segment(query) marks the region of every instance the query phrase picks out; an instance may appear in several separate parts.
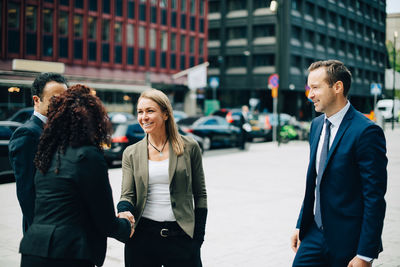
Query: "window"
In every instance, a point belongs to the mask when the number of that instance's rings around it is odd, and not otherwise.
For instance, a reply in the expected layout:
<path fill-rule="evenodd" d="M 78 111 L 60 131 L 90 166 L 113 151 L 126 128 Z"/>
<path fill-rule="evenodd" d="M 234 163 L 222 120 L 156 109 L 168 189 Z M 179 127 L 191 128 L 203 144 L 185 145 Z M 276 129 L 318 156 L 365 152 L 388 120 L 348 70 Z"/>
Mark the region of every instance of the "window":
<path fill-rule="evenodd" d="M 262 8 L 269 8 L 270 6 L 271 0 L 254 0 L 253 4 L 253 8 L 255 9 Z"/>
<path fill-rule="evenodd" d="M 42 52 L 43 56 L 48 57 L 54 56 L 53 55 L 53 10 L 51 9 L 44 8 L 43 11 L 43 37 L 42 41 L 43 43 L 42 48 Z"/>
<path fill-rule="evenodd" d="M 89 10 L 92 11 L 97 11 L 97 0 L 90 0 L 89 3 Z"/>
<path fill-rule="evenodd" d="M 220 1 L 209 1 L 209 13 L 220 13 Z"/>
<path fill-rule="evenodd" d="M 144 26 L 139 26 L 139 41 L 138 39 L 139 45 L 139 65 L 141 66 L 145 66 L 146 62 L 145 63 L 145 58 L 146 34 L 146 30 Z"/>
<path fill-rule="evenodd" d="M 83 9 L 83 0 L 75 0 L 74 3 L 75 8 L 79 9 Z"/>
<path fill-rule="evenodd" d="M 170 68 L 172 69 L 176 69 L 176 48 L 177 50 L 176 41 L 176 33 L 171 33 L 170 36 L 171 39 L 170 44 L 171 48 L 170 55 Z"/>
<path fill-rule="evenodd" d="M 240 10 L 246 9 L 246 7 L 247 1 L 239 0 L 228 0 L 227 6 L 229 11 Z"/>
<path fill-rule="evenodd" d="M 292 10 L 295 10 L 301 12 L 300 5 L 300 0 L 292 0 L 291 2 L 291 6 Z"/>
<path fill-rule="evenodd" d="M 310 31 L 311 30 L 306 30 L 306 33 L 305 31 L 306 36 L 305 41 L 313 44 L 314 42 L 314 32 Z"/>
<path fill-rule="evenodd" d="M 88 19 L 88 57 L 89 61 L 96 61 L 97 53 L 97 44 L 96 46 L 97 38 L 97 18 L 92 16 L 89 16 Z"/>
<path fill-rule="evenodd" d="M 135 7 L 135 2 L 133 0 L 129 0 L 128 3 L 128 18 L 130 19 L 134 19 Z"/>
<path fill-rule="evenodd" d="M 168 35 L 166 31 L 161 31 L 160 37 L 161 55 L 161 68 L 166 68 L 166 59 L 168 47 Z"/>
<path fill-rule="evenodd" d="M 62 58 L 68 58 L 68 13 L 65 11 L 60 11 L 59 16 L 58 26 L 59 42 L 59 57 Z"/>
<path fill-rule="evenodd" d="M 114 62 L 117 64 L 122 64 L 122 22 L 115 22 L 114 27 L 114 42 L 115 40 L 114 47 L 114 53 L 115 51 Z"/>
<path fill-rule="evenodd" d="M 199 47 L 199 48 L 198 52 L 200 56 L 204 55 L 204 40 L 203 38 L 199 38 L 199 43 L 198 41 Z"/>
<path fill-rule="evenodd" d="M 139 19 L 142 21 L 146 21 L 146 0 L 140 0 L 139 9 Z"/>
<path fill-rule="evenodd" d="M 102 24 L 102 30 L 101 28 L 102 36 L 102 61 L 105 62 L 109 62 L 110 58 L 109 59 L 110 43 L 109 45 L 110 37 L 110 20 L 108 19 L 103 19 Z"/>
<path fill-rule="evenodd" d="M 275 36 L 275 25 L 271 24 L 267 24 L 269 25 L 260 25 L 254 26 L 253 32 L 253 36 L 254 38 L 263 37 Z"/>
<path fill-rule="evenodd" d="M 157 5 L 156 7 L 157 2 L 156 1 L 152 1 L 152 3 L 150 9 L 150 19 L 151 23 L 157 23 Z"/>
<path fill-rule="evenodd" d="M 312 3 L 308 2 L 306 2 L 305 9 L 305 14 L 309 15 L 310 16 L 313 18 L 314 18 L 314 5 Z"/>
<path fill-rule="evenodd" d="M 26 25 L 25 23 L 26 37 L 26 51 L 27 55 L 36 55 L 37 45 L 37 14 L 37 10 L 36 6 L 27 6 L 25 10 L 25 19 Z"/>
<path fill-rule="evenodd" d="M 209 40 L 219 40 L 220 38 L 220 29 L 218 28 L 214 29 L 209 29 L 209 33 L 208 34 Z"/>
<path fill-rule="evenodd" d="M 20 19 L 20 8 L 18 4 L 16 3 L 11 2 L 9 3 L 8 4 L 7 17 L 8 39 L 7 37 L 8 51 L 10 53 L 19 53 L 20 43 L 20 27 L 19 23 Z"/>
<path fill-rule="evenodd" d="M 156 67 L 156 34 L 156 30 L 154 29 L 150 29 L 150 62 L 150 66 L 152 67 Z"/>
<path fill-rule="evenodd" d="M 191 14 L 195 14 L 196 12 L 196 0 L 190 0 L 190 12 Z"/>
<path fill-rule="evenodd" d="M 78 14 L 74 15 L 74 22 L 73 20 L 74 26 L 74 41 L 73 45 L 74 51 L 74 59 L 82 59 L 83 55 L 83 38 L 82 40 L 83 34 L 83 16 Z"/>
<path fill-rule="evenodd" d="M 232 56 L 227 56 L 227 67 L 246 67 L 246 56 L 242 55 L 236 55 Z"/>
<path fill-rule="evenodd" d="M 127 24 L 126 34 L 127 50 L 127 64 L 129 65 L 133 65 L 134 61 L 134 25 L 132 24 Z"/>
<path fill-rule="evenodd" d="M 186 47 L 186 37 L 185 35 L 181 35 L 180 44 L 180 67 L 181 69 L 185 69 L 186 65 L 186 59 L 185 55 Z"/>
<path fill-rule="evenodd" d="M 181 39 L 180 48 L 181 52 L 185 52 L 186 44 L 186 36 L 182 35 L 181 35 Z"/>
<path fill-rule="evenodd" d="M 301 30 L 301 28 L 296 26 L 292 26 L 292 38 L 300 41 L 302 40 L 301 35 L 302 28 Z"/>
<path fill-rule="evenodd" d="M 227 29 L 228 33 L 227 34 L 228 39 L 235 39 L 246 38 L 247 32 L 247 31 L 246 27 L 232 27 Z"/>
<path fill-rule="evenodd" d="M 299 69 L 300 69 L 302 65 L 301 64 L 301 57 L 296 55 L 293 55 L 291 58 L 291 66 L 295 67 Z"/>
<path fill-rule="evenodd" d="M 207 0 L 199 0 L 200 2 L 199 13 L 200 11 L 200 16 L 204 16 L 205 12 L 205 7 L 204 2 Z"/>
<path fill-rule="evenodd" d="M 123 5 L 122 0 L 115 0 L 115 15 L 117 16 L 121 16 L 119 17 L 123 16 Z"/>
<path fill-rule="evenodd" d="M 189 51 L 192 55 L 194 53 L 195 47 L 194 49 L 195 45 L 195 39 L 194 37 L 190 37 L 189 47 Z"/>
<path fill-rule="evenodd" d="M 275 65 L 274 58 L 275 60 L 275 56 L 272 54 L 257 54 L 259 55 L 254 55 L 253 58 L 254 65 L 255 67 L 264 66 L 271 66 Z"/>
<path fill-rule="evenodd" d="M 110 0 L 103 0 L 103 2 L 101 3 L 103 3 L 102 7 L 103 13 L 108 14 L 110 14 Z"/>

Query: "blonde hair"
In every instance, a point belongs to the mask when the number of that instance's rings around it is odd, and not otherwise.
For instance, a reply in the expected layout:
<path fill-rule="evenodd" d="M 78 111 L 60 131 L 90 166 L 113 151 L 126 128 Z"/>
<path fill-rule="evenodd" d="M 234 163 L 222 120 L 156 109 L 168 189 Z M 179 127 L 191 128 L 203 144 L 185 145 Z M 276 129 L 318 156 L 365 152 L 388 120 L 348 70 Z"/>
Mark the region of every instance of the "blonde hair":
<path fill-rule="evenodd" d="M 168 98 L 162 91 L 155 89 L 150 89 L 142 92 L 138 100 L 138 104 L 142 98 L 146 98 L 151 100 L 158 104 L 161 110 L 167 114 L 168 118 L 165 123 L 166 123 L 166 133 L 169 140 L 176 155 L 182 155 L 184 151 L 184 142 L 181 136 L 178 131 L 173 115 L 173 111 L 172 106 Z"/>

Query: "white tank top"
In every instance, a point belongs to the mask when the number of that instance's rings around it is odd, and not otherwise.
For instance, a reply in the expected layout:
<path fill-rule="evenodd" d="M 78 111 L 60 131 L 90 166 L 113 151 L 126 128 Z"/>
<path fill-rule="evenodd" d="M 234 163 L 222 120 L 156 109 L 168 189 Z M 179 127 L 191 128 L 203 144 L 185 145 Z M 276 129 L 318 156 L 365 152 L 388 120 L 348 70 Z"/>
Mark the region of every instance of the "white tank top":
<path fill-rule="evenodd" d="M 169 185 L 169 173 L 168 175 L 169 160 L 167 159 L 162 161 L 154 161 L 150 160 L 148 161 L 149 167 L 149 180 L 148 189 L 147 200 L 142 216 L 149 219 L 160 222 L 167 221 L 176 221 L 172 208 L 171 203 Z"/>

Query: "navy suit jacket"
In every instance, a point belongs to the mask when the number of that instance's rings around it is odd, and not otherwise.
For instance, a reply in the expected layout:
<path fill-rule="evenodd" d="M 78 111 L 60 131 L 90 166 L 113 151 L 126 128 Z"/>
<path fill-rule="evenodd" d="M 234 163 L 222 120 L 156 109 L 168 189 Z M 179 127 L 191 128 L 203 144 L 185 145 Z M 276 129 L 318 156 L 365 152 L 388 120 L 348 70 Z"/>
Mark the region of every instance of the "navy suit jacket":
<path fill-rule="evenodd" d="M 358 254 L 372 258 L 377 258 L 382 249 L 381 236 L 386 206 L 384 198 L 387 185 L 387 170 L 386 143 L 383 130 L 351 106 L 342 121 L 329 151 L 320 186 L 321 216 L 324 229 L 323 233 L 330 251 L 340 259 L 350 260 Z M 319 139 L 324 123 L 324 115 L 320 115 L 312 123 L 310 133 L 310 160 L 307 173 L 306 191 L 302 207 L 296 227 L 300 229 L 300 239 L 301 241 L 314 221 L 314 210 L 316 175 L 315 163 Z"/>
<path fill-rule="evenodd" d="M 23 215 L 23 232 L 25 233 L 30 225 L 32 224 L 34 212 L 35 195 L 34 180 L 36 169 L 33 161 L 37 151 L 40 136 L 43 130 L 43 122 L 36 116 L 32 115 L 32 117 L 20 127 L 16 129 L 11 138 L 9 144 L 9 154 L 10 162 L 14 172 L 17 190 L 17 196 Z"/>

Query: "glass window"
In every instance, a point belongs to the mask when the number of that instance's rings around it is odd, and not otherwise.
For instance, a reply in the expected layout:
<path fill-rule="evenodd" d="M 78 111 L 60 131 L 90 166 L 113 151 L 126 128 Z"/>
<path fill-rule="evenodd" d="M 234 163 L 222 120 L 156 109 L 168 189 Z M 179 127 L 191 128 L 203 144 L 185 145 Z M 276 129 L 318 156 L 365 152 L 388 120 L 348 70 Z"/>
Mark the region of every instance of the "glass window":
<path fill-rule="evenodd" d="M 230 67 L 245 67 L 246 65 L 246 56 L 242 55 L 237 55 L 233 56 L 227 56 L 227 66 Z"/>
<path fill-rule="evenodd" d="M 154 29 L 150 29 L 150 49 L 156 49 L 156 30 Z"/>
<path fill-rule="evenodd" d="M 195 39 L 194 37 L 190 37 L 189 41 L 190 43 L 188 44 L 190 44 L 189 48 L 189 52 L 192 54 L 193 54 L 195 50 L 194 45 L 195 47 Z"/>
<path fill-rule="evenodd" d="M 103 19 L 102 28 L 102 41 L 109 41 L 110 37 L 109 35 L 110 33 L 110 20 L 108 19 Z"/>
<path fill-rule="evenodd" d="M 260 25 L 254 26 L 253 37 L 255 38 L 262 37 L 275 36 L 275 25 L 271 24 L 267 24 L 269 25 Z"/>
<path fill-rule="evenodd" d="M 135 8 L 135 4 L 133 0 L 129 0 L 128 3 L 128 18 L 133 19 L 134 17 Z"/>
<path fill-rule="evenodd" d="M 70 5 L 69 4 L 69 0 L 60 0 L 60 4 L 66 6 Z"/>
<path fill-rule="evenodd" d="M 134 44 L 134 25 L 132 24 L 127 24 L 126 36 L 127 38 L 127 45 L 129 46 L 133 46 Z"/>
<path fill-rule="evenodd" d="M 191 14 L 195 14 L 196 12 L 196 0 L 190 0 L 190 12 Z"/>
<path fill-rule="evenodd" d="M 292 38 L 299 40 L 301 40 L 301 33 L 302 29 L 301 28 L 296 26 L 292 26 Z"/>
<path fill-rule="evenodd" d="M 20 8 L 19 10 L 19 5 L 15 3 L 9 3 L 8 6 L 8 20 L 7 18 L 8 24 L 8 28 L 19 28 L 19 14 Z"/>
<path fill-rule="evenodd" d="M 139 7 L 139 19 L 142 21 L 146 21 L 146 1 L 144 1 L 144 4 L 142 0 L 141 0 Z"/>
<path fill-rule="evenodd" d="M 123 14 L 122 9 L 123 11 L 123 5 L 122 0 L 115 0 L 115 12 L 116 16 L 122 16 Z"/>
<path fill-rule="evenodd" d="M 274 60 L 274 54 L 258 54 L 253 56 L 254 65 L 255 67 L 264 66 L 271 66 L 275 65 Z"/>
<path fill-rule="evenodd" d="M 218 28 L 214 29 L 209 29 L 208 36 L 210 41 L 211 40 L 219 40 L 220 38 L 220 29 Z"/>
<path fill-rule="evenodd" d="M 83 7 L 83 0 L 75 0 L 74 2 L 75 8 L 82 9 Z"/>
<path fill-rule="evenodd" d="M 114 27 L 114 39 L 116 43 L 121 43 L 122 41 L 122 22 L 115 22 Z"/>
<path fill-rule="evenodd" d="M 45 9 L 47 8 L 43 9 L 43 32 L 51 34 L 53 31 L 53 11 L 50 9 Z"/>
<path fill-rule="evenodd" d="M 219 13 L 221 12 L 220 7 L 220 1 L 209 1 L 209 13 Z"/>
<path fill-rule="evenodd" d="M 36 7 L 32 6 L 28 6 L 27 5 L 25 14 L 26 18 L 26 31 L 36 31 L 36 22 L 37 20 Z"/>
<path fill-rule="evenodd" d="M 89 10 L 92 11 L 97 11 L 97 0 L 90 0 L 89 3 Z"/>
<path fill-rule="evenodd" d="M 161 8 L 167 8 L 168 4 L 168 1 L 166 0 L 160 0 L 159 5 Z"/>
<path fill-rule="evenodd" d="M 271 0 L 254 0 L 253 9 L 264 8 L 269 8 L 270 6 L 270 4 Z"/>
<path fill-rule="evenodd" d="M 83 25 L 83 16 L 81 15 L 74 15 L 74 37 L 82 37 Z"/>
<path fill-rule="evenodd" d="M 103 7 L 102 5 L 103 9 L 103 13 L 108 14 L 110 14 L 110 0 L 103 0 Z"/>
<path fill-rule="evenodd" d="M 200 2 L 200 9 L 199 7 L 200 16 L 204 16 L 205 12 L 204 8 L 205 9 L 204 1 L 207 1 L 205 0 L 199 0 Z"/>
<path fill-rule="evenodd" d="M 300 8 L 300 3 L 299 1 L 301 0 L 292 0 L 291 3 L 291 7 L 292 9 L 300 12 L 301 11 Z"/>
<path fill-rule="evenodd" d="M 230 11 L 237 10 L 241 10 L 246 9 L 246 7 L 247 1 L 239 0 L 228 0 L 228 10 Z"/>
<path fill-rule="evenodd" d="M 139 47 L 145 47 L 146 45 L 146 34 L 145 27 L 141 26 L 139 26 Z"/>
<path fill-rule="evenodd" d="M 199 55 L 203 55 L 204 53 L 204 40 L 203 38 L 199 38 Z"/>
<path fill-rule="evenodd" d="M 246 38 L 247 32 L 247 28 L 245 27 L 232 27 L 227 29 L 228 31 L 228 35 L 227 33 L 228 39 L 235 39 Z"/>
<path fill-rule="evenodd" d="M 89 16 L 88 19 L 88 38 L 91 39 L 96 39 L 97 31 L 97 18 L 95 17 Z"/>
<path fill-rule="evenodd" d="M 181 0 L 181 12 L 186 12 L 186 0 Z"/>
<path fill-rule="evenodd" d="M 181 34 L 181 39 L 180 46 L 181 46 L 180 48 L 181 52 L 185 52 L 186 44 L 186 36 L 182 35 Z"/>
<path fill-rule="evenodd" d="M 68 33 L 68 13 L 64 11 L 60 11 L 59 16 L 58 31 L 59 35 L 67 35 Z"/>
<path fill-rule="evenodd" d="M 176 33 L 171 33 L 171 51 L 176 51 L 177 47 L 176 46 Z"/>
<path fill-rule="evenodd" d="M 168 35 L 166 31 L 161 31 L 161 37 L 160 35 L 161 39 L 160 41 L 161 45 L 161 50 L 163 51 L 167 51 L 168 47 Z"/>
<path fill-rule="evenodd" d="M 305 13 L 313 17 L 314 17 L 314 5 L 311 3 L 310 2 L 306 2 L 305 9 Z"/>

